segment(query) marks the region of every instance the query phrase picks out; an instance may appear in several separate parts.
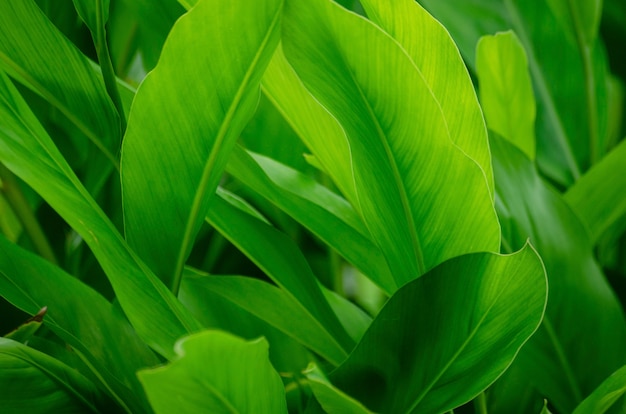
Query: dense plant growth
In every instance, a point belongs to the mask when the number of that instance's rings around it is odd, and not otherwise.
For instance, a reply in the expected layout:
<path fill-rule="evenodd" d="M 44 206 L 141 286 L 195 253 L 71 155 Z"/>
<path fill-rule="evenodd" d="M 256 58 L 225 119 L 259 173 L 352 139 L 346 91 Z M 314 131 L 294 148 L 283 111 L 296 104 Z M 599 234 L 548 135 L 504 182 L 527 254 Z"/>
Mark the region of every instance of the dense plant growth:
<path fill-rule="evenodd" d="M 0 412 L 254 413 L 621 413 L 626 407 L 626 323 L 622 304 L 626 297 L 626 144 L 622 141 L 626 68 L 618 62 L 626 36 L 626 5 L 618 0 L 420 0 L 333 0 L 24 0 L 0 2 L 0 335 Z"/>

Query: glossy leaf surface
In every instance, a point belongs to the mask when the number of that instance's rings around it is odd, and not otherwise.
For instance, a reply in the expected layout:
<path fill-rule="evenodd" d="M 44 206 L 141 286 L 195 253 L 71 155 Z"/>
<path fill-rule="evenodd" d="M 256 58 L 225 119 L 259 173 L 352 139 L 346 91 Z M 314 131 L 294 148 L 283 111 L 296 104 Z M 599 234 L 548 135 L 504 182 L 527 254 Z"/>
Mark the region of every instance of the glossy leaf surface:
<path fill-rule="evenodd" d="M 331 381 L 370 409 L 381 413 L 438 413 L 448 411 L 470 400 L 496 380 L 508 367 L 522 346 L 539 326 L 546 305 L 547 289 L 545 274 L 541 261 L 535 251 L 528 245 L 517 253 L 507 256 L 485 253 L 462 256 L 448 261 L 433 269 L 421 278 L 407 284 L 398 290 L 384 306 L 346 362 L 330 375 Z"/>
<path fill-rule="evenodd" d="M 158 64 L 139 87 L 132 107 L 122 153 L 122 179 L 126 237 L 129 243 L 165 283 L 176 293 L 185 262 L 208 209 L 209 199 L 215 192 L 230 152 L 238 136 L 253 113 L 258 100 L 260 79 L 278 41 L 281 0 L 254 1 L 230 3 L 206 0 L 201 2 L 175 24 L 164 47 Z"/>
<path fill-rule="evenodd" d="M 315 0 L 306 4 L 296 1 L 286 2 L 283 26 L 285 54 L 304 83 L 318 99 L 343 125 L 349 138 L 357 193 L 363 218 L 375 242 L 380 246 L 398 285 L 408 282 L 444 260 L 466 252 L 498 250 L 499 230 L 485 176 L 476 163 L 461 152 L 452 142 L 441 109 L 423 78 L 397 43 L 374 25 L 327 0 Z M 461 216 L 453 212 L 473 210 L 472 216 Z M 446 170 L 436 169 L 443 161 L 447 166 Z"/>
<path fill-rule="evenodd" d="M 138 375 L 146 390 L 149 399 L 156 413 L 196 413 L 200 412 L 223 413 L 287 413 L 284 390 L 280 377 L 269 362 L 267 342 L 262 338 L 248 342 L 222 331 L 204 331 L 179 340 L 176 346 L 177 359 L 166 366 L 150 370 L 140 371 Z M 177 394 L 180 398 L 170 398 Z"/>

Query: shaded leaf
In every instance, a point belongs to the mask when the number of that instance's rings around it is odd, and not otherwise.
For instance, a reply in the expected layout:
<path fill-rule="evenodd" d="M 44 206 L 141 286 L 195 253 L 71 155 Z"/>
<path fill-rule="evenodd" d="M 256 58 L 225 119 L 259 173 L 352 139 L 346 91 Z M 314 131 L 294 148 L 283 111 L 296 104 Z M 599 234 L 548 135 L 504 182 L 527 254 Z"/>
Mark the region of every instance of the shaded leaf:
<path fill-rule="evenodd" d="M 357 193 L 363 218 L 374 240 L 380 246 L 398 286 L 408 282 L 444 260 L 467 252 L 497 250 L 499 245 L 499 229 L 488 186 L 482 170 L 451 141 L 444 117 L 426 82 L 397 43 L 369 21 L 349 12 L 329 0 L 317 0 L 306 3 L 287 0 L 283 25 L 285 54 L 306 86 L 325 107 L 341 122 L 349 139 Z M 458 211 L 472 211 L 473 215 L 459 215 Z M 447 168 L 441 170 L 442 162 Z"/>
<path fill-rule="evenodd" d="M 438 413 L 450 410 L 469 401 L 496 380 L 509 366 L 522 346 L 539 326 L 545 308 L 547 293 L 545 274 L 540 258 L 530 246 L 526 246 L 516 254 L 505 256 L 487 253 L 479 253 L 463 256 L 444 262 L 422 277 L 403 286 L 389 299 L 346 362 L 330 375 L 333 383 L 372 410 L 385 413 Z"/>
<path fill-rule="evenodd" d="M 196 413 L 200 412 L 223 413 L 287 413 L 283 386 L 280 378 L 269 362 L 267 341 L 262 338 L 252 341 L 245 341 L 222 331 L 204 331 L 182 338 L 176 345 L 177 359 L 164 367 L 140 371 L 138 375 L 146 390 L 149 399 L 156 413 Z"/>
<path fill-rule="evenodd" d="M 88 27 L 93 35 L 103 28 L 107 21 L 109 14 L 110 0 L 72 0 L 78 14 Z"/>
<path fill-rule="evenodd" d="M 536 108 L 526 55 L 523 47 L 514 33 L 510 31 L 490 36 L 482 36 L 478 43 L 476 55 L 476 66 L 479 82 L 479 93 L 482 107 L 489 128 L 510 141 L 524 152 L 531 160 L 535 160 L 535 122 Z"/>
<path fill-rule="evenodd" d="M 329 413 L 362 414 L 371 414 L 371 412 L 358 401 L 352 398 L 331 384 L 322 371 L 314 365 L 309 367 L 305 373 L 308 380 L 308 384 L 324 412 Z"/>
<path fill-rule="evenodd" d="M 29 341 L 42 325 L 43 319 L 47 311 L 47 306 L 42 307 L 37 314 L 30 318 L 17 328 L 3 336 L 8 339 L 25 344 Z"/>
<path fill-rule="evenodd" d="M 230 3 L 206 0 L 201 2 L 175 24 L 164 47 L 158 64 L 139 87 L 132 107 L 122 153 L 122 179 L 126 237 L 129 243 L 172 291 L 177 292 L 185 262 L 207 211 L 209 201 L 219 182 L 229 154 L 238 136 L 253 113 L 258 100 L 260 78 L 278 41 L 281 0 L 254 1 Z"/>

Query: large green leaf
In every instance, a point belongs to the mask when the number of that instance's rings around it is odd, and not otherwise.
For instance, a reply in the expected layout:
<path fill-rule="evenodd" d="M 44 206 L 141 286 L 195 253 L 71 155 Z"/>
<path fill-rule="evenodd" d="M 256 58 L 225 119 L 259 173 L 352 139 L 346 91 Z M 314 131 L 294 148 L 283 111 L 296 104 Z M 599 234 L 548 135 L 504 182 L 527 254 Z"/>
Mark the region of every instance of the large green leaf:
<path fill-rule="evenodd" d="M 0 338 L 0 388 L 2 392 L 0 396 L 0 405 L 4 413 L 48 413 L 52 412 L 75 413 L 95 412 L 102 413 L 119 412 L 93 383 L 70 367 L 47 355 L 9 339 Z"/>
<path fill-rule="evenodd" d="M 583 55 L 582 50 L 574 40 L 577 35 L 564 29 L 574 26 L 560 24 L 564 16 L 556 16 L 548 3 L 542 0 L 451 0 L 447 1 L 419 0 L 450 31 L 470 66 L 475 67 L 475 45 L 481 36 L 511 29 L 517 34 L 526 51 L 537 102 L 537 159 L 542 172 L 561 185 L 569 186 L 588 168 L 595 152 L 596 159 L 604 153 L 607 130 L 608 103 L 607 96 L 607 63 L 599 40 L 595 38 Z M 596 7 L 598 2 L 594 0 L 566 1 L 573 8 Z M 591 15 L 584 18 L 592 20 L 598 18 Z M 581 91 L 585 91 L 585 98 L 581 99 Z"/>
<path fill-rule="evenodd" d="M 305 84 L 315 96 L 340 122 L 346 131 L 349 139 L 357 193 L 363 218 L 375 242 L 381 247 L 398 286 L 408 282 L 444 260 L 464 253 L 478 251 L 496 251 L 499 247 L 499 228 L 484 172 L 452 142 L 443 114 L 429 87 L 411 61 L 395 41 L 370 22 L 345 10 L 335 3 L 327 0 L 315 0 L 310 2 L 287 1 L 283 26 L 285 54 Z M 460 215 L 458 211 L 472 211 L 472 215 Z"/>
<path fill-rule="evenodd" d="M 363 272 L 388 293 L 395 291 L 397 286 L 378 247 L 371 242 L 367 229 L 358 215 L 347 201 L 318 183 L 310 177 L 289 168 L 271 159 L 236 148 L 233 152 L 227 167 L 229 173 L 280 208 L 334 249 L 356 267 Z"/>
<path fill-rule="evenodd" d="M 363 0 L 361 2 L 369 18 L 379 25 L 400 43 L 420 72 L 440 106 L 446 121 L 452 141 L 480 166 L 485 174 L 490 191 L 494 191 L 493 176 L 486 128 L 471 80 L 458 49 L 447 30 L 414 0 Z"/>
<path fill-rule="evenodd" d="M 110 281 L 118 299 L 127 316 L 142 339 L 164 356 L 172 356 L 172 347 L 176 340 L 183 335 L 200 329 L 200 325 L 180 304 L 170 292 L 127 245 L 112 223 L 87 192 L 6 75 L 0 71 L 0 117 L 4 121 L 0 128 L 0 162 L 34 189 L 78 233 L 92 250 Z"/>
<path fill-rule="evenodd" d="M 625 363 L 626 325 L 620 304 L 594 259 L 586 229 L 565 201 L 542 181 L 533 163 L 516 147 L 498 136 L 491 140 L 496 181 L 497 206 L 503 230 L 503 238 L 510 249 L 515 249 L 530 239 L 542 256 L 549 279 L 550 297 L 542 326 L 520 353 L 516 361 L 517 370 L 522 372 L 529 387 L 530 383 L 561 412 L 571 412 L 584 396 L 591 392 L 609 375 Z M 593 355 L 593 364 L 589 363 L 589 355 Z"/>
<path fill-rule="evenodd" d="M 207 217 L 208 222 L 213 226 L 225 237 L 245 254 L 280 287 L 311 314 L 330 334 L 333 339 L 344 351 L 348 351 L 353 347 L 354 343 L 336 316 L 322 292 L 318 281 L 309 266 L 304 256 L 295 243 L 282 233 L 265 222 L 230 204 L 221 197 L 221 195 L 213 198 Z"/>
<path fill-rule="evenodd" d="M 131 328 L 125 318 L 105 299 L 95 291 L 57 267 L 0 237 L 0 295 L 18 308 L 30 314 L 35 314 L 45 306 L 47 310 L 44 318 L 46 326 L 70 345 L 86 359 L 94 370 L 93 374 L 97 376 L 121 404 L 126 404 L 135 410 L 146 411 L 146 407 L 140 408 L 141 388 L 134 373 L 140 368 L 156 364 L 158 360 Z"/>
<path fill-rule="evenodd" d="M 525 52 L 516 35 L 511 31 L 503 33 L 499 33 L 494 36 L 483 36 L 478 43 L 476 55 L 476 66 L 479 82 L 479 92 L 481 103 L 489 129 L 494 131 L 510 141 L 522 150 L 531 160 L 535 159 L 536 148 L 534 128 L 535 124 L 536 106 Z"/>
<path fill-rule="evenodd" d="M 278 41 L 282 0 L 224 2 L 206 0 L 201 2 L 175 24 L 165 45 L 158 64 L 139 87 L 132 107 L 122 153 L 122 178 L 126 236 L 129 243 L 168 286 L 176 293 L 186 260 L 220 179 L 230 152 L 238 136 L 253 113 L 258 100 L 260 79 Z"/>
<path fill-rule="evenodd" d="M 620 398 L 626 393 L 626 367 L 622 367 L 610 376 L 582 402 L 574 410 L 573 414 L 603 414 L 609 410 L 616 402 Z"/>
<path fill-rule="evenodd" d="M 166 366 L 149 370 L 140 371 L 138 375 L 145 388 L 152 406 L 157 414 L 210 412 L 217 413 L 287 413 L 284 390 L 280 377 L 269 362 L 267 342 L 263 338 L 248 342 L 225 332 L 217 331 L 204 331 L 179 340 L 176 346 L 177 359 Z"/>
<path fill-rule="evenodd" d="M 382 413 L 439 413 L 450 410 L 470 400 L 486 388 L 507 369 L 522 346 L 539 326 L 545 307 L 547 295 L 546 277 L 540 258 L 531 246 L 526 246 L 516 254 L 504 256 L 492 253 L 479 253 L 462 256 L 445 262 L 418 279 L 403 286 L 387 302 L 346 362 L 330 375 L 331 381 L 370 409 Z"/>
<path fill-rule="evenodd" d="M 626 215 L 626 197 L 624 197 L 624 188 L 626 188 L 626 141 L 622 141 L 620 145 L 614 149 L 569 189 L 564 197 L 590 232 L 591 240 L 595 243 L 602 234 Z"/>
<path fill-rule="evenodd" d="M 55 27 L 40 10 L 34 0 L 26 0 L 17 2 L 0 2 L 0 68 L 37 93 L 53 105 L 104 153 L 114 164 L 118 164 L 117 155 L 120 142 L 120 125 L 117 113 L 105 90 L 103 80 L 92 70 L 88 59 L 68 40 Z"/>

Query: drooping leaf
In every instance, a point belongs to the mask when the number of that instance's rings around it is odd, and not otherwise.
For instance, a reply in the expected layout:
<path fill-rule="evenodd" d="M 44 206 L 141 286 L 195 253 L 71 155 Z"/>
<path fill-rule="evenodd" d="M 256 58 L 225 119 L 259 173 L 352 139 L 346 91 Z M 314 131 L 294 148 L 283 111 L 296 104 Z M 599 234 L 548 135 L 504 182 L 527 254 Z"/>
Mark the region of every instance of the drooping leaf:
<path fill-rule="evenodd" d="M 345 351 L 351 350 L 354 343 L 335 315 L 321 290 L 319 283 L 298 247 L 286 236 L 268 224 L 231 205 L 219 196 L 213 198 L 207 217 L 210 224 L 239 249 L 282 289 L 302 306 L 326 329 L 337 344 Z"/>
<path fill-rule="evenodd" d="M 125 313 L 142 339 L 164 356 L 171 356 L 173 343 L 182 335 L 200 329 L 200 325 L 194 319 L 128 246 L 111 222 L 87 192 L 6 75 L 0 71 L 0 116 L 3 120 L 0 130 L 0 162 L 34 189 L 79 234 L 91 249 L 108 278 Z M 42 306 L 30 312 L 36 312 Z"/>
<path fill-rule="evenodd" d="M 626 367 L 622 367 L 610 376 L 584 400 L 574 410 L 573 414 L 603 414 L 609 410 L 626 392 Z"/>
<path fill-rule="evenodd" d="M 283 28 L 283 43 L 286 55 L 305 85 L 326 108 L 338 119 L 346 131 L 349 141 L 357 193 L 363 218 L 374 240 L 380 247 L 398 285 L 408 282 L 444 260 L 464 253 L 476 251 L 497 251 L 499 244 L 499 229 L 485 175 L 474 161 L 462 153 L 452 141 L 441 109 L 423 78 L 397 43 L 372 23 L 327 0 L 315 0 L 310 2 L 286 1 Z M 458 211 L 472 211 L 473 215 L 459 215 Z M 439 168 L 444 162 L 446 169 Z"/>
<path fill-rule="evenodd" d="M 203 0 L 175 24 L 164 47 L 159 63 L 139 87 L 132 107 L 122 153 L 122 178 L 126 236 L 129 243 L 165 283 L 176 293 L 184 265 L 200 226 L 204 220 L 210 199 L 217 187 L 230 152 L 239 134 L 252 114 L 258 99 L 260 79 L 277 43 L 282 0 L 251 1 L 231 3 Z"/>
<path fill-rule="evenodd" d="M 488 253 L 469 254 L 447 261 L 433 269 L 424 276 L 401 287 L 385 305 L 346 362 L 330 375 L 331 382 L 374 411 L 384 413 L 438 413 L 448 411 L 470 400 L 486 388 L 506 370 L 522 346 L 540 325 L 548 295 L 545 274 L 539 255 L 528 245 L 515 254 L 506 256 Z"/>
<path fill-rule="evenodd" d="M 515 33 L 510 31 L 492 36 L 482 36 L 478 43 L 476 55 L 476 66 L 479 82 L 479 93 L 482 107 L 488 127 L 520 148 L 531 160 L 535 160 L 535 124 L 536 106 L 525 52 Z"/>
<path fill-rule="evenodd" d="M 284 390 L 280 377 L 269 362 L 268 355 L 268 343 L 262 338 L 248 342 L 227 333 L 219 331 L 204 331 L 183 338 L 176 345 L 177 359 L 166 366 L 149 370 L 140 371 L 138 375 L 145 388 L 149 399 L 156 413 L 196 413 L 200 412 L 223 413 L 287 413 Z"/>
<path fill-rule="evenodd" d="M 623 196 L 626 182 L 626 141 L 622 141 L 620 145 L 614 149 L 575 183 L 564 196 L 565 199 L 588 229 L 593 243 L 595 243 L 602 234 L 626 215 L 626 197 Z"/>
<path fill-rule="evenodd" d="M 26 0 L 17 2 L 0 2 L 0 68 L 41 96 L 54 106 L 115 164 L 119 164 L 117 157 L 121 136 L 119 119 L 114 107 L 106 92 L 102 79 L 93 71 L 87 58 L 69 41 L 59 32 L 40 10 L 34 0 Z"/>
<path fill-rule="evenodd" d="M 95 412 L 93 413 L 122 412 L 117 408 L 89 380 L 70 367 L 49 356 L 10 339 L 0 338 L 0 398 L 0 402 L 3 412 L 10 413 L 27 413 L 41 414 L 53 412 L 74 413 Z"/>
<path fill-rule="evenodd" d="M 491 141 L 496 181 L 497 206 L 503 230 L 503 239 L 510 249 L 515 249 L 530 239 L 542 256 L 549 280 L 550 294 L 545 317 L 539 330 L 520 352 L 515 363 L 527 382 L 527 386 L 534 386 L 560 412 L 570 412 L 609 375 L 626 362 L 623 350 L 626 345 L 626 324 L 620 304 L 593 257 L 592 246 L 583 225 L 560 195 L 543 183 L 533 163 L 517 148 L 504 139 L 494 136 Z M 593 355 L 593 364 L 589 364 L 589 355 Z"/>
<path fill-rule="evenodd" d="M 595 152 L 597 160 L 605 151 L 607 129 L 608 103 L 606 90 L 607 80 L 607 62 L 597 38 L 588 50 L 589 55 L 584 57 L 575 41 L 575 34 L 564 31 L 564 27 L 547 2 L 540 0 L 455 0 L 447 1 L 419 0 L 438 19 L 442 22 L 451 33 L 471 67 L 475 68 L 475 45 L 481 36 L 511 29 L 517 34 L 526 51 L 537 102 L 537 161 L 542 172 L 560 185 L 569 186 L 588 168 Z M 567 2 L 573 7 L 584 7 L 581 3 L 598 4 L 596 0 L 582 0 L 578 2 Z M 592 15 L 584 18 L 596 19 Z"/>
<path fill-rule="evenodd" d="M 414 0 L 385 1 L 381 0 L 363 0 L 361 2 L 369 18 L 396 39 L 408 54 L 428 85 L 442 110 L 452 141 L 480 166 L 484 173 L 490 190 L 493 195 L 494 184 L 487 133 L 473 85 L 459 51 L 447 30 Z"/>
<path fill-rule="evenodd" d="M 345 199 L 338 196 L 309 177 L 268 158 L 255 154 L 246 152 L 240 148 L 235 147 L 226 170 L 240 181 L 269 200 L 288 214 L 333 248 L 347 260 L 363 272 L 388 293 L 395 291 L 397 286 L 379 249 L 370 240 L 367 229 L 358 215 Z"/>
<path fill-rule="evenodd" d="M 108 301 L 95 291 L 55 266 L 0 237 L 0 295 L 18 308 L 30 314 L 35 314 L 46 306 L 45 325 L 82 355 L 96 371 L 97 376 L 121 404 L 125 404 L 134 411 L 145 412 L 147 407 L 141 405 L 143 397 L 141 388 L 134 373 L 140 368 L 156 364 L 158 359 L 137 336 L 124 317 Z"/>

